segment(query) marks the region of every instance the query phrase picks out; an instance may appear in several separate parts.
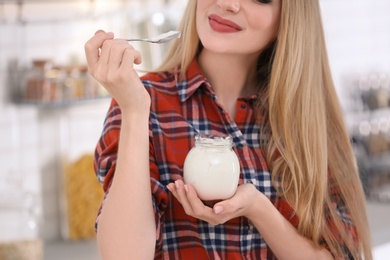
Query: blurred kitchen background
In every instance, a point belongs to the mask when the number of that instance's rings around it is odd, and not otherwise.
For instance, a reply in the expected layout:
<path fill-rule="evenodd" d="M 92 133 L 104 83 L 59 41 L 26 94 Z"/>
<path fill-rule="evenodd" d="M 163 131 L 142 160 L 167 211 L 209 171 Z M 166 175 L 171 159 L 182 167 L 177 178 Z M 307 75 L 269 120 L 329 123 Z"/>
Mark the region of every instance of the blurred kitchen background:
<path fill-rule="evenodd" d="M 0 259 L 38 259 L 58 260 L 67 259 L 80 260 L 99 259 L 93 225 L 96 212 L 103 195 L 92 168 L 92 155 L 101 130 L 110 99 L 106 92 L 86 72 L 84 52 L 84 43 L 99 29 L 114 32 L 117 37 L 148 37 L 176 28 L 187 0 L 0 0 L 0 245 Z M 375 259 L 390 259 L 390 15 L 390 0 L 321 0 L 325 30 L 332 70 L 339 97 L 342 104 L 360 168 L 360 173 L 367 196 L 367 204 L 373 242 Z M 133 43 L 143 54 L 142 68 L 151 69 L 159 63 L 167 45 L 154 45 L 142 43 Z"/>

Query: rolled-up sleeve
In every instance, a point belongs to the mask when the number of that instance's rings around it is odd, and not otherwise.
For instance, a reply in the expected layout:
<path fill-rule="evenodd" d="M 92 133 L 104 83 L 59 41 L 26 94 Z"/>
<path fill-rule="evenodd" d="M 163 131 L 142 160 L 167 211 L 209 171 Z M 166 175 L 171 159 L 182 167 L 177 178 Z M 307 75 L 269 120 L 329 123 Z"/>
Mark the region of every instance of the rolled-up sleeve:
<path fill-rule="evenodd" d="M 95 148 L 94 167 L 96 175 L 99 181 L 103 186 L 105 195 L 97 214 L 95 225 L 95 229 L 98 229 L 99 216 L 104 206 L 106 199 L 109 195 L 109 191 L 115 171 L 120 133 L 121 121 L 121 112 L 119 106 L 113 98 L 105 119 L 102 134 Z M 162 185 L 159 180 L 159 173 L 154 154 L 154 148 L 152 142 L 152 131 L 149 129 L 149 149 L 150 179 L 153 204 L 155 215 L 157 238 L 156 246 L 160 247 L 162 243 L 162 219 L 167 206 L 168 196 L 165 186 Z"/>

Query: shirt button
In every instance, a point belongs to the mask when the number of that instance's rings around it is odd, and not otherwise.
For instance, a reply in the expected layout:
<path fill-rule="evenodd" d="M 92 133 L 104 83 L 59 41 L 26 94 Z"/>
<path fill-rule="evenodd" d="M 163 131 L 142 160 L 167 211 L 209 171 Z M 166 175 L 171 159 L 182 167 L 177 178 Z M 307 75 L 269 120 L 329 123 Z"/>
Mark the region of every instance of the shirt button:
<path fill-rule="evenodd" d="M 245 229 L 248 233 L 250 230 L 251 229 L 249 224 L 245 225 Z"/>
<path fill-rule="evenodd" d="M 241 108 L 244 109 L 246 108 L 246 104 L 241 104 Z"/>

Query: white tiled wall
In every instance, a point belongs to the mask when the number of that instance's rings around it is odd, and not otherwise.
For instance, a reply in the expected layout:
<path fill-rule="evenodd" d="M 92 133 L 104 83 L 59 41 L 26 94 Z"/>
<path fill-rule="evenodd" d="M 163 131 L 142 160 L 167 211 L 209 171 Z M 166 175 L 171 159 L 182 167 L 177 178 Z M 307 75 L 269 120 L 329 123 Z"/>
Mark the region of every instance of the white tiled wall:
<path fill-rule="evenodd" d="M 61 237 L 59 193 L 61 189 L 61 180 L 62 160 L 74 161 L 84 153 L 92 153 L 101 131 L 109 100 L 68 107 L 55 108 L 13 104 L 10 97 L 13 91 L 8 83 L 8 64 L 16 59 L 20 69 L 29 67 L 32 59 L 50 58 L 55 64 L 62 65 L 77 63 L 85 63 L 83 45 L 93 34 L 98 29 L 110 30 L 124 37 L 139 35 L 135 25 L 161 8 L 161 1 L 118 1 L 98 0 L 96 1 L 52 1 L 27 4 L 23 7 L 22 16 L 23 24 L 18 21 L 17 8 L 12 4 L 5 4 L 0 6 L 0 29 L 0 180 L 16 179 L 8 177 L 17 175 L 26 191 L 30 191 L 37 195 L 35 205 L 41 214 L 40 230 L 31 230 L 24 225 L 23 210 L 7 208 L 0 203 L 0 240 L 20 238 L 33 238 L 39 235 L 46 239 L 53 239 Z M 1 183 L 0 194 L 8 193 L 11 188 L 14 193 L 21 194 L 19 186 Z"/>
<path fill-rule="evenodd" d="M 67 64 L 71 62 L 84 62 L 83 46 L 85 41 L 99 28 L 112 31 L 120 35 L 135 34 L 133 23 L 139 21 L 152 10 L 158 10 L 159 5 L 153 4 L 157 1 L 126 1 L 74 1 L 65 4 L 60 1 L 44 6 L 32 5 L 25 8 L 23 13 L 26 24 L 16 22 L 16 9 L 10 5 L 0 6 L 0 11 L 5 17 L 0 16 L 0 180 L 0 193 L 10 189 L 10 185 L 6 187 L 2 181 L 15 176 L 21 176 L 25 190 L 33 192 L 38 195 L 36 204 L 43 217 L 40 233 L 46 240 L 60 237 L 59 205 L 58 200 L 61 159 L 64 154 L 73 159 L 85 152 L 92 151 L 99 135 L 108 104 L 107 100 L 94 104 L 52 109 L 25 105 L 16 105 L 11 102 L 9 96 L 12 91 L 7 83 L 8 74 L 7 69 L 10 60 L 18 60 L 21 67 L 28 66 L 30 61 L 35 58 L 51 58 L 56 64 Z M 390 71 L 390 2 L 386 0 L 322 0 L 323 16 L 329 52 L 334 78 L 341 97 L 343 93 L 342 78 L 346 74 L 367 72 L 373 70 Z M 8 212 L 0 208 L 0 239 L 16 237 L 33 237 L 38 235 L 38 231 L 28 231 L 19 234 L 14 231 L 23 227 L 19 218 L 15 218 L 15 214 L 20 217 L 22 213 Z M 177 4 L 181 7 L 184 1 L 177 0 Z M 60 12 L 59 16 L 46 14 Z M 100 18 L 92 19 L 91 13 Z M 92 9 L 89 3 L 95 3 Z M 147 4 L 147 8 L 140 7 Z"/>

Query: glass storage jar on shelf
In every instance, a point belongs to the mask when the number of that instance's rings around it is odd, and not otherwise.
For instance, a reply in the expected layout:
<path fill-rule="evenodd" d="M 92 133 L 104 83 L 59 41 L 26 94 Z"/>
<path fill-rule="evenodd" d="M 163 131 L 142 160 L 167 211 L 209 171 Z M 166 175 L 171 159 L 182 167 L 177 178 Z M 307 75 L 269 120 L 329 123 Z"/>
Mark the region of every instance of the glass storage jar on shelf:
<path fill-rule="evenodd" d="M 234 195 L 238 185 L 240 173 L 240 166 L 238 158 L 232 147 L 233 147 L 233 141 L 231 136 L 195 135 L 195 144 L 186 157 L 184 164 L 184 182 L 193 186 L 195 189 L 199 198 L 205 201 L 219 200 L 228 199 Z"/>
<path fill-rule="evenodd" d="M 86 83 L 83 76 L 80 71 L 80 69 L 76 67 L 69 67 L 67 71 L 67 76 L 65 81 L 64 82 L 64 93 L 66 93 L 66 100 L 76 100 L 84 98 L 84 88 Z"/>
<path fill-rule="evenodd" d="M 54 68 L 52 62 L 49 60 L 34 60 L 32 63 L 32 67 L 27 74 L 24 85 L 24 99 L 29 102 L 46 103 L 53 102 L 61 99 L 62 97 L 61 84 L 63 76 L 63 72 L 57 68 Z"/>

